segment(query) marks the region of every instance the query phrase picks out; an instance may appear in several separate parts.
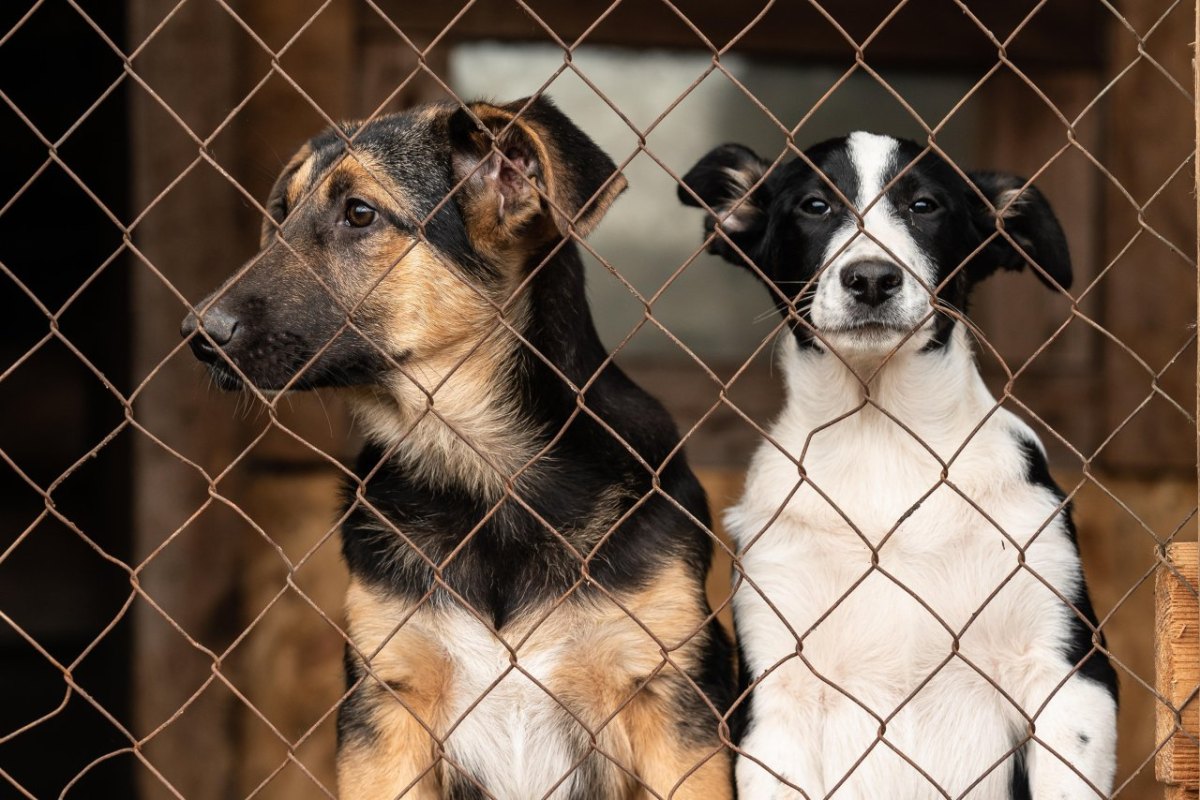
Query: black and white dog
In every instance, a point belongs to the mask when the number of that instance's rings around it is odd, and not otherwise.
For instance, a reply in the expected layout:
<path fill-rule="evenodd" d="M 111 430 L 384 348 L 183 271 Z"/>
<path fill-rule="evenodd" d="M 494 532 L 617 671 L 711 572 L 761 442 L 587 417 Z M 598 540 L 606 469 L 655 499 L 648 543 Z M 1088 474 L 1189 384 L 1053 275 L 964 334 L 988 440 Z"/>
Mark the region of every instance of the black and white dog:
<path fill-rule="evenodd" d="M 1051 288 L 1070 286 L 1071 272 L 1065 237 L 1044 196 L 1016 176 L 993 173 L 962 174 L 912 142 L 860 132 L 821 144 L 776 169 L 744 147 L 728 144 L 711 151 L 686 176 L 678 194 L 686 205 L 707 205 L 710 250 L 739 265 L 752 265 L 789 321 L 780 359 L 788 390 L 785 407 L 750 465 L 744 495 L 725 517 L 745 571 L 733 596 L 747 711 L 736 773 L 741 800 L 805 797 L 907 800 L 934 798 L 1069 800 L 1107 796 L 1115 773 L 1116 682 L 1085 586 L 1068 503 L 1051 478 L 1042 446 L 1030 427 L 997 404 L 979 375 L 961 311 L 973 286 L 998 268 L 1017 270 L 1029 265 Z"/>

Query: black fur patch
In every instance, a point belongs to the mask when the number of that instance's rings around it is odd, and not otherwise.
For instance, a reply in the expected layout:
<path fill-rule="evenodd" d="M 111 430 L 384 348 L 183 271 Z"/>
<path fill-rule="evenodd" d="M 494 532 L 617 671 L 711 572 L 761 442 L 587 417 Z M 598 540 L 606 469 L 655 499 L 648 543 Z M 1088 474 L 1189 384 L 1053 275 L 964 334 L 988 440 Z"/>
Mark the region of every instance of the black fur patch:
<path fill-rule="evenodd" d="M 1012 755 L 1013 767 L 1011 782 L 1011 800 L 1032 800 L 1032 793 L 1026 760 L 1028 744 L 1024 744 Z"/>
<path fill-rule="evenodd" d="M 368 700 L 371 690 L 370 683 L 374 680 L 369 678 L 354 688 L 353 692 L 339 705 L 337 717 L 337 744 L 339 749 L 351 741 L 370 741 L 375 738 L 376 732 L 371 719 L 371 705 Z M 344 665 L 346 686 L 348 690 L 358 682 L 365 673 L 360 660 L 347 645 L 344 649 Z"/>
<path fill-rule="evenodd" d="M 753 693 L 750 689 L 752 680 L 756 677 L 751 675 L 746 659 L 745 650 L 740 640 L 737 645 L 738 667 L 735 699 L 744 698 L 730 718 L 731 740 L 735 745 L 740 743 L 742 739 L 749 731 L 754 722 L 753 707 Z"/>
<path fill-rule="evenodd" d="M 1080 614 L 1072 613 L 1069 618 L 1069 635 L 1062 655 L 1071 666 L 1079 665 L 1079 675 L 1101 683 L 1116 701 L 1118 697 L 1118 681 L 1116 672 L 1108 658 L 1104 653 L 1094 649 L 1092 630 L 1098 623 L 1082 570 L 1078 576 L 1079 588 L 1076 597 L 1069 598 Z M 1018 443 L 1027 464 L 1027 479 L 1030 483 L 1047 489 L 1061 502 L 1066 496 L 1052 478 L 1046 459 L 1040 447 L 1027 439 L 1021 438 Z M 1061 513 L 1068 536 L 1078 551 L 1077 532 L 1072 518 L 1071 507 L 1069 502 Z M 1107 647 L 1104 633 L 1099 631 L 1099 647 Z"/>
<path fill-rule="evenodd" d="M 485 800 L 487 796 L 476 783 L 466 776 L 459 769 L 447 768 L 449 775 L 446 782 L 445 796 L 447 800 Z"/>

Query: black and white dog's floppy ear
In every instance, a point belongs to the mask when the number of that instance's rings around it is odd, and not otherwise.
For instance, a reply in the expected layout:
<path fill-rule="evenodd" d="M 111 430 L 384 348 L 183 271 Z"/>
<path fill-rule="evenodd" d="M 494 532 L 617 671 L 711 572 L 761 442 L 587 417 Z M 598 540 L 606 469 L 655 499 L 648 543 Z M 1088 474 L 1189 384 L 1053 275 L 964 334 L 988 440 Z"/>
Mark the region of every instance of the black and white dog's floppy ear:
<path fill-rule="evenodd" d="M 968 275 L 972 282 L 979 281 L 999 268 L 1016 271 L 1028 267 L 1050 288 L 1069 289 L 1072 282 L 1072 270 L 1067 242 L 1060 224 L 1044 195 L 1024 179 L 1011 174 L 992 172 L 973 172 L 968 176 L 988 200 L 991 207 L 974 198 L 981 234 L 994 238 L 968 265 Z"/>
<path fill-rule="evenodd" d="M 705 233 L 710 236 L 718 225 L 724 236 L 719 233 L 711 239 L 708 250 L 737 265 L 747 266 L 747 262 L 737 250 L 752 258 L 755 247 L 762 238 L 766 228 L 769 194 L 764 184 L 755 188 L 770 165 L 748 148 L 738 144 L 724 144 L 710 151 L 688 171 L 677 191 L 680 201 L 685 205 L 710 209 L 705 221 Z"/>

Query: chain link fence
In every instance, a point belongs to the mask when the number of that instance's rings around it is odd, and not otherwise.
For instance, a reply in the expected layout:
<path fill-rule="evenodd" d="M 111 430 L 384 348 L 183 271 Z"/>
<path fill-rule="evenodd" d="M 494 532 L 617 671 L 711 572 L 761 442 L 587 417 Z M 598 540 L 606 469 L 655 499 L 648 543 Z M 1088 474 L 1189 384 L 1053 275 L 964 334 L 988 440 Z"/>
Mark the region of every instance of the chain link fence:
<path fill-rule="evenodd" d="M 337 797 L 333 771 L 334 717 L 360 686 L 374 683 L 410 708 L 371 663 L 409 619 L 399 620 L 372 653 L 354 646 L 341 605 L 348 581 L 336 550 L 339 527 L 351 514 L 371 509 L 366 490 L 386 459 L 366 470 L 351 467 L 358 434 L 344 422 L 339 396 L 250 391 L 238 401 L 209 391 L 174 326 L 253 252 L 257 228 L 281 231 L 265 193 L 296 144 L 326 126 L 345 144 L 342 161 L 373 169 L 345 118 L 369 119 L 431 99 L 470 107 L 448 55 L 474 41 L 501 38 L 501 62 L 532 41 L 553 49 L 557 66 L 497 100 L 558 95 L 568 81 L 593 110 L 571 115 L 584 130 L 615 128 L 617 173 L 645 170 L 677 187 L 696 153 L 721 141 L 693 141 L 686 157 L 675 151 L 673 119 L 695 119 L 695 99 L 717 82 L 734 119 L 777 143 L 770 170 L 803 155 L 826 111 L 857 84 L 893 105 L 925 155 L 939 155 L 966 181 L 969 166 L 1019 170 L 1053 197 L 1062 214 L 1082 278 L 1073 289 L 1024 308 L 984 285 L 971 331 L 998 408 L 1010 408 L 1037 427 L 1078 521 L 1082 556 L 1100 620 L 1091 645 L 1111 660 L 1121 680 L 1119 769 L 1111 797 L 1149 797 L 1155 758 L 1182 728 L 1181 707 L 1154 687 L 1149 591 L 1170 543 L 1195 539 L 1195 231 L 1192 49 L 1195 9 L 1189 3 L 1030 3 L 1000 11 L 972 2 L 871 4 L 868 11 L 814 0 L 733 10 L 735 4 L 471 2 L 419 9 L 373 0 L 280 4 L 227 0 L 116 4 L 39 0 L 5 10 L 0 91 L 15 154 L 0 186 L 0 275 L 8 324 L 0 389 L 11 415 L 0 440 L 8 507 L 0 550 L 0 643 L 7 673 L 0 693 L 0 796 Z M 750 451 L 772 446 L 804 474 L 804 455 L 771 434 L 781 376 L 769 374 L 773 348 L 799 314 L 740 320 L 745 346 L 735 357 L 698 334 L 679 332 L 679 303 L 699 302 L 681 286 L 711 266 L 704 251 L 725 232 L 708 233 L 668 195 L 649 198 L 693 242 L 673 261 L 635 270 L 600 244 L 623 238 L 615 218 L 589 240 L 571 226 L 565 240 L 585 252 L 593 286 L 598 318 L 624 302 L 622 326 L 604 330 L 607 352 L 672 410 L 717 519 L 738 494 Z M 578 398 L 576 412 L 622 443 L 652 483 L 631 508 L 662 500 L 706 531 L 717 558 L 707 584 L 713 615 L 696 623 L 693 637 L 715 618 L 729 630 L 732 592 L 768 593 L 746 577 L 740 552 L 717 523 L 707 524 L 660 485 L 670 460 L 647 462 L 587 401 L 589 389 L 533 353 Z M 695 76 L 629 113 L 589 68 L 595 43 L 617 47 L 617 62 L 663 48 L 690 52 Z M 425 409 L 409 430 L 434 419 L 496 474 L 503 496 L 464 535 L 463 547 L 509 502 L 538 517 L 518 486 L 566 429 L 510 465 L 444 414 L 438 395 L 474 349 L 423 392 Z M 521 647 L 442 577 L 462 546 L 438 563 L 425 558 L 439 588 L 503 643 L 510 662 L 445 729 L 434 730 L 433 772 L 470 776 L 442 744 L 511 675 L 521 675 L 574 715 L 521 659 Z M 740 61 L 783 57 L 828 70 L 822 89 L 784 116 Z M 721 745 L 687 768 L 667 794 L 640 783 L 629 764 L 617 766 L 645 796 L 671 796 L 711 759 L 741 752 L 730 725 L 747 693 L 779 667 L 752 679 L 732 708 L 707 707 Z M 491 330 L 533 347 L 511 312 L 557 251 L 503 299 L 487 298 L 455 265 L 440 263 L 451 283 L 491 304 Z M 621 527 L 616 522 L 578 560 L 579 576 L 521 632 L 526 638 L 586 588 L 633 614 L 590 575 L 597 549 Z M 854 766 L 885 747 L 928 779 L 928 797 L 967 797 L 986 775 L 964 790 L 945 789 L 887 736 L 887 726 L 927 681 L 885 716 L 869 710 L 880 730 Z M 341 310 L 342 323 L 287 383 L 290 388 L 343 335 L 374 339 L 354 318 L 375 287 Z M 961 77 L 935 115 L 916 98 L 912 73 Z M 578 720 L 589 756 L 616 761 L 602 730 L 638 697 L 632 690 L 597 728 Z M 661 655 L 656 671 L 676 667 L 680 647 L 633 618 Z M 952 641 L 942 666 L 957 659 L 962 634 L 916 597 Z M 425 226 L 471 179 L 468 175 L 427 214 L 406 256 L 425 240 Z M 1036 737 L 1037 708 L 1020 710 L 1030 728 L 989 774 Z M 361 657 L 363 672 L 342 685 L 342 646 Z M 1155 737 L 1152 716 L 1166 705 L 1178 730 Z M 849 125 L 871 129 L 881 111 L 859 107 Z M 38 86 L 39 50 L 60 82 Z M 573 539 L 543 520 L 547 533 L 574 552 Z M 1000 532 L 1017 551 L 1032 532 Z M 1006 690 L 979 665 L 968 665 L 1001 695 Z M 957 492 L 945 462 L 937 489 Z M 343 511 L 336 502 L 339 483 L 353 500 Z M 876 543 L 866 574 L 881 572 Z M 543 796 L 561 791 L 568 771 Z"/>

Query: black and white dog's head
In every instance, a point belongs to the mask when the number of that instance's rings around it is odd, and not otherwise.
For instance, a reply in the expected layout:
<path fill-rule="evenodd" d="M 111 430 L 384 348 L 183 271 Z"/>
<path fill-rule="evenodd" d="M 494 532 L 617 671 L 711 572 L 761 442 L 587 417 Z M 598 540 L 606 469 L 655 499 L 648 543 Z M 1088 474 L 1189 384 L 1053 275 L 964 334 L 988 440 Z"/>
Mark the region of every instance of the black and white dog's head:
<path fill-rule="evenodd" d="M 709 208 L 705 231 L 712 236 L 708 249 L 737 265 L 750 266 L 764 280 L 785 315 L 794 307 L 800 322 L 791 325 L 798 340 L 850 355 L 887 354 L 898 346 L 920 348 L 945 344 L 973 285 L 997 269 L 1018 270 L 1029 265 L 1048 286 L 1070 287 L 1070 261 L 1063 231 L 1043 195 L 1017 176 L 990 172 L 970 172 L 967 180 L 939 156 L 910 141 L 858 132 L 812 146 L 802 157 L 774 167 L 744 146 L 729 143 L 712 150 L 687 173 L 678 194 L 684 204 Z"/>

